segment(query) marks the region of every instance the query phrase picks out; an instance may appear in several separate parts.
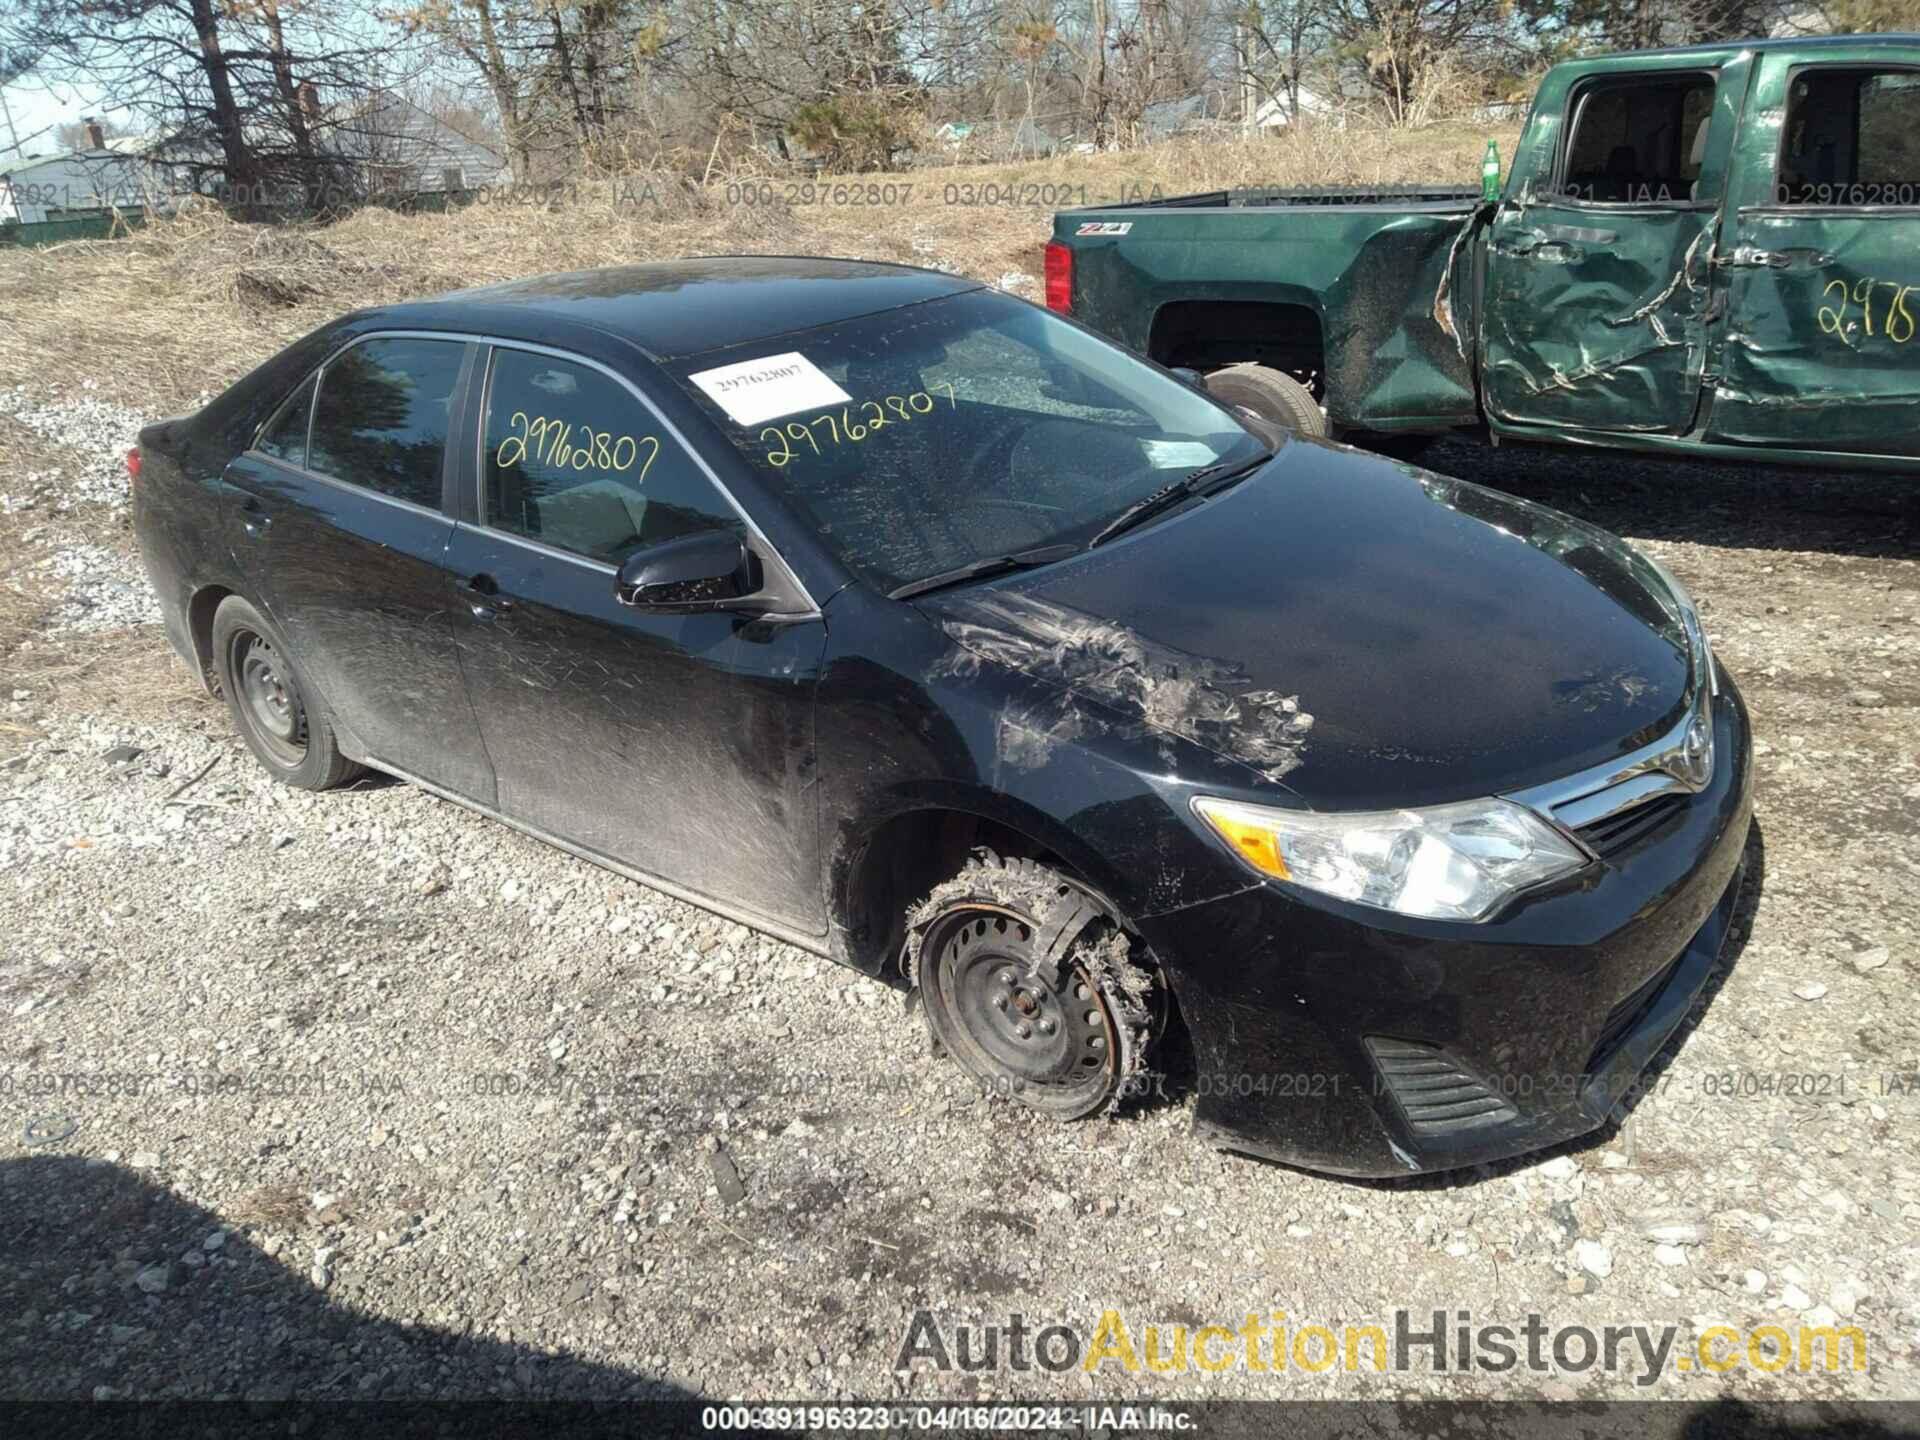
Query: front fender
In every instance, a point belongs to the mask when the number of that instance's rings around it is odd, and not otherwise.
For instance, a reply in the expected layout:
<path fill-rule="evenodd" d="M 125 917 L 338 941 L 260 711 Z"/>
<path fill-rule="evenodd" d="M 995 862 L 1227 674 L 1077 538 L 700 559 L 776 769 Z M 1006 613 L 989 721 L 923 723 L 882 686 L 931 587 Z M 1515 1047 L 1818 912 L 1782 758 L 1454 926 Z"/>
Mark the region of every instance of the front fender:
<path fill-rule="evenodd" d="M 921 612 L 892 602 L 844 595 L 834 603 L 819 695 L 819 752 L 829 914 L 843 915 L 854 862 L 881 827 L 907 814 L 943 812 L 977 817 L 1006 827 L 1056 855 L 1131 920 L 1161 913 L 1245 888 L 1245 872 L 1192 819 L 1186 802 L 1195 789 L 1244 794 L 1252 772 L 1191 742 L 1075 696 L 1035 674 L 997 664 L 955 664 L 956 644 Z"/>

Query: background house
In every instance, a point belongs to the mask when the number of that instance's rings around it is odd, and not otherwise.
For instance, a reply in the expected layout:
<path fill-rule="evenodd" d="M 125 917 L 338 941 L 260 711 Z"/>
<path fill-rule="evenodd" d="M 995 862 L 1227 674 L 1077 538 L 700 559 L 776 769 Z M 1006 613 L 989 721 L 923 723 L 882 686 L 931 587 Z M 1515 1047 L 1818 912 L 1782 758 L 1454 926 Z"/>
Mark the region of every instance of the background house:
<path fill-rule="evenodd" d="M 1147 143 L 1154 143 L 1203 128 L 1210 115 L 1207 95 L 1195 93 L 1184 97 L 1156 102 L 1145 106 L 1140 114 L 1138 140 Z"/>
<path fill-rule="evenodd" d="M 1289 105 L 1284 96 L 1275 95 L 1260 103 L 1255 110 L 1251 122 L 1251 128 L 1265 132 L 1283 129 L 1297 122 L 1344 124 L 1344 110 L 1339 100 L 1302 86 L 1298 91 L 1297 108 Z"/>
<path fill-rule="evenodd" d="M 1054 154 L 1060 147 L 1060 140 L 1044 126 L 1030 117 L 1017 120 L 952 121 L 942 124 L 931 132 L 932 142 L 944 151 L 939 163 L 952 163 L 977 158 L 1042 157 Z"/>
<path fill-rule="evenodd" d="M 395 91 L 384 90 L 325 111 L 321 125 L 324 147 L 347 166 L 358 190 L 368 196 L 452 193 L 511 182 L 510 166 L 503 152 L 484 140 L 463 132 Z M 310 107 L 316 104 L 309 89 L 304 100 Z"/>
<path fill-rule="evenodd" d="M 170 203 L 171 182 L 164 169 L 151 161 L 138 137 L 120 137 L 109 143 L 97 122 L 86 121 L 84 147 L 63 153 L 21 157 L 0 173 L 0 219 L 30 225 L 102 214 L 112 209 L 137 211 L 166 208 Z"/>

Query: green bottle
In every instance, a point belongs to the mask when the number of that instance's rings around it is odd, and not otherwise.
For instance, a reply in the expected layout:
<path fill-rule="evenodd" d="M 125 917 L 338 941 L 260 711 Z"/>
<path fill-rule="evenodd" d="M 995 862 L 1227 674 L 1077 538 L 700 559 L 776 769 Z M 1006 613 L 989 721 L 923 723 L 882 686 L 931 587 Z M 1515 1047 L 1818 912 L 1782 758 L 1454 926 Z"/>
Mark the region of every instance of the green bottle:
<path fill-rule="evenodd" d="M 1501 163 L 1496 142 L 1490 137 L 1487 142 L 1482 168 L 1482 200 L 1493 204 L 1499 200 L 1501 187 Z"/>

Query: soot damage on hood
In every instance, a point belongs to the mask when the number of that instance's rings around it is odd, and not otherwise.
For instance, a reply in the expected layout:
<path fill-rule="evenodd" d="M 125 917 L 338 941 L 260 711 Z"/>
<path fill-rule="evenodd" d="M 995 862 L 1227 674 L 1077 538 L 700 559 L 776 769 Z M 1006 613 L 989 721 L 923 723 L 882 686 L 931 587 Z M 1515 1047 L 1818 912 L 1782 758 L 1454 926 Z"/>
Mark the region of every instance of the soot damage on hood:
<path fill-rule="evenodd" d="M 932 678 L 970 677 L 986 664 L 1029 675 L 1056 687 L 1050 698 L 1016 703 L 1003 714 L 1000 730 L 1001 760 L 1020 769 L 1045 764 L 1058 744 L 1113 730 L 1116 716 L 1167 737 L 1179 737 L 1246 765 L 1276 783 L 1299 765 L 1315 717 L 1301 708 L 1299 696 L 1254 686 L 1242 668 L 1153 641 L 1128 626 L 1016 591 L 986 589 L 948 597 L 925 606 L 956 646 L 935 665 Z"/>

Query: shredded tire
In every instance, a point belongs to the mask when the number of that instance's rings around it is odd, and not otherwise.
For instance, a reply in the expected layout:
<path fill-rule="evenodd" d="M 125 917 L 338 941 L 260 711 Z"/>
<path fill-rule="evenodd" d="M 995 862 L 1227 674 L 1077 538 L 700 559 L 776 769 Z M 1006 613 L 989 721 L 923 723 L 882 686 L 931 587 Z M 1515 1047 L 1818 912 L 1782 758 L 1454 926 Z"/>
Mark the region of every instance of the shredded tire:
<path fill-rule="evenodd" d="M 1114 1022 L 1117 1058 L 1111 1093 L 1093 1114 L 1113 1115 L 1128 1097 L 1140 1091 L 1148 1047 L 1156 1031 L 1156 1016 L 1164 1005 L 1164 990 L 1151 972 L 1132 958 L 1133 943 L 1116 914 L 1094 893 L 1039 862 L 977 850 L 956 876 L 937 886 L 909 911 L 900 966 L 910 985 L 909 1003 L 929 1011 L 921 987 L 921 965 L 928 935 L 966 911 L 1012 912 L 1027 919 L 1035 933 L 1036 953 L 1028 968 L 1079 966 L 1095 986 Z M 941 1039 L 929 1012 L 929 1026 L 937 1046 Z"/>

